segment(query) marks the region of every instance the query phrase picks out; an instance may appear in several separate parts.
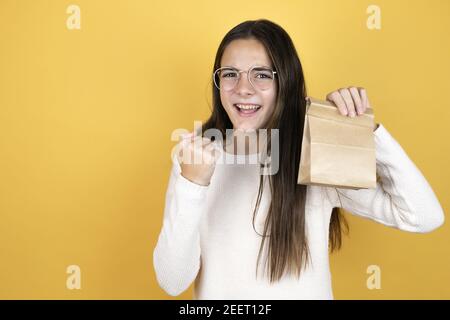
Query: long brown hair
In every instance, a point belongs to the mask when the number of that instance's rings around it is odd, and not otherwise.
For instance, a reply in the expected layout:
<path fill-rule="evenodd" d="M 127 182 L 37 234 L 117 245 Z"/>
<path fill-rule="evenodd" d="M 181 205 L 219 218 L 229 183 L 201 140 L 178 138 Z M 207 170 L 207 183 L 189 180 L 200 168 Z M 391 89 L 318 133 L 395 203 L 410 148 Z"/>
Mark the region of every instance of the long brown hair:
<path fill-rule="evenodd" d="M 264 225 L 264 229 L 256 269 L 257 274 L 259 261 L 267 237 L 269 245 L 266 259 L 269 269 L 269 278 L 271 283 L 280 279 L 286 271 L 291 274 L 295 270 L 298 277 L 309 259 L 309 252 L 305 226 L 305 207 L 307 186 L 297 184 L 298 168 L 301 154 L 304 119 L 306 108 L 306 88 L 302 66 L 292 40 L 285 30 L 275 23 L 265 19 L 245 21 L 236 26 L 227 33 L 221 42 L 216 54 L 213 71 L 220 67 L 220 61 L 227 45 L 234 40 L 241 39 L 255 39 L 260 41 L 267 51 L 277 73 L 277 99 L 275 108 L 271 118 L 268 123 L 268 129 L 277 128 L 279 135 L 279 169 L 276 174 L 268 176 L 271 193 L 271 202 Z M 219 90 L 212 84 L 212 113 L 210 117 L 202 126 L 202 133 L 209 129 L 219 129 L 226 138 L 226 129 L 232 129 L 233 125 L 221 103 Z M 330 221 L 329 242 L 329 248 L 331 252 L 341 247 L 343 229 L 348 232 L 348 225 L 338 208 L 333 208 Z M 261 175 L 256 205 L 253 214 L 253 229 L 256 213 L 260 204 L 264 183 L 264 176 Z M 266 235 L 270 227 L 270 236 Z"/>

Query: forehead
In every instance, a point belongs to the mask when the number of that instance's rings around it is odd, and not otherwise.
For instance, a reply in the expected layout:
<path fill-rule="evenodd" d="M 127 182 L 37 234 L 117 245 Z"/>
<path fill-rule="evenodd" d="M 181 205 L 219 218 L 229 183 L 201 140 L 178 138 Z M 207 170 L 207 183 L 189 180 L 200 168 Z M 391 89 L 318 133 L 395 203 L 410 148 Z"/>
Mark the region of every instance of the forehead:
<path fill-rule="evenodd" d="M 272 63 L 268 54 L 265 48 L 262 43 L 255 39 L 237 39 L 239 40 L 234 40 L 228 44 L 224 51 L 221 61 L 221 66 L 231 66 L 237 68 L 241 70 L 247 70 L 254 65 L 270 67 L 272 68 Z"/>

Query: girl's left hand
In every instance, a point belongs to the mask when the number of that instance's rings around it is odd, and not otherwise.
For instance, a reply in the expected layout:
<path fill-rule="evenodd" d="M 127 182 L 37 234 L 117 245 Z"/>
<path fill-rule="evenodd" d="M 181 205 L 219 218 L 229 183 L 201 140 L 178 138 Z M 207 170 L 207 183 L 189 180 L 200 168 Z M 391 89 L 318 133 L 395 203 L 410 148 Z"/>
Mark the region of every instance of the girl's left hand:
<path fill-rule="evenodd" d="M 328 94 L 326 97 L 327 100 L 335 104 L 339 110 L 342 115 L 347 115 L 351 117 L 355 117 L 356 115 L 360 115 L 364 113 L 368 107 L 371 107 L 368 99 L 367 94 L 365 89 L 360 87 L 350 87 L 346 88 L 341 88 Z"/>
<path fill-rule="evenodd" d="M 335 104 L 341 114 L 345 116 L 355 117 L 357 115 L 363 115 L 367 108 L 371 108 L 370 102 L 369 102 L 365 88 L 359 87 L 349 87 L 347 88 L 341 88 L 328 94 L 326 97 L 327 100 Z M 374 130 L 378 128 L 378 124 L 374 124 Z"/>

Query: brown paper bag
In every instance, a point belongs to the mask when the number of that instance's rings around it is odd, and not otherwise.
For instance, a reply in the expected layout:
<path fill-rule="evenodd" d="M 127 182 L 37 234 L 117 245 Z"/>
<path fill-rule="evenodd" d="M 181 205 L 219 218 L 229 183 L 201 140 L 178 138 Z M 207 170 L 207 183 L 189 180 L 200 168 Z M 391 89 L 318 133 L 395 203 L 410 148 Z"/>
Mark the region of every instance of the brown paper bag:
<path fill-rule="evenodd" d="M 374 114 L 372 108 L 368 108 L 363 115 L 358 115 L 353 118 L 341 115 L 336 106 L 330 102 L 308 97 L 302 142 L 301 158 L 299 167 L 298 184 L 331 186 L 336 187 L 353 189 L 376 188 L 376 166 L 374 132 Z"/>

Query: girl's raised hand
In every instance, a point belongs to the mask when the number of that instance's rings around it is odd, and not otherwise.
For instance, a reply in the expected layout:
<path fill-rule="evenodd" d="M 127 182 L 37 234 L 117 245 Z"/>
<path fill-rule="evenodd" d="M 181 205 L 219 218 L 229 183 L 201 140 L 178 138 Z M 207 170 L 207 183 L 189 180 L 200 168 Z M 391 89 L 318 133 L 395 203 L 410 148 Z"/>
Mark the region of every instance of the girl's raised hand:
<path fill-rule="evenodd" d="M 335 104 L 341 114 L 345 116 L 355 117 L 357 115 L 361 115 L 366 112 L 367 108 L 371 108 L 370 102 L 369 102 L 366 90 L 365 88 L 352 86 L 347 88 L 341 88 L 328 94 L 326 97 L 327 100 Z M 378 125 L 376 122 L 374 125 L 374 130 L 378 129 Z"/>
<path fill-rule="evenodd" d="M 196 136 L 193 132 L 186 135 L 182 135 L 181 148 L 177 155 L 181 168 L 181 172 L 182 176 L 194 183 L 205 186 L 209 185 L 209 184 L 214 172 L 216 162 L 220 154 L 217 144 L 209 139 L 201 136 Z"/>
<path fill-rule="evenodd" d="M 339 110 L 341 114 L 352 117 L 363 114 L 367 109 L 371 107 L 368 99 L 367 94 L 365 89 L 361 87 L 350 87 L 346 88 L 341 88 L 328 94 L 326 97 L 327 100 L 334 103 Z"/>

